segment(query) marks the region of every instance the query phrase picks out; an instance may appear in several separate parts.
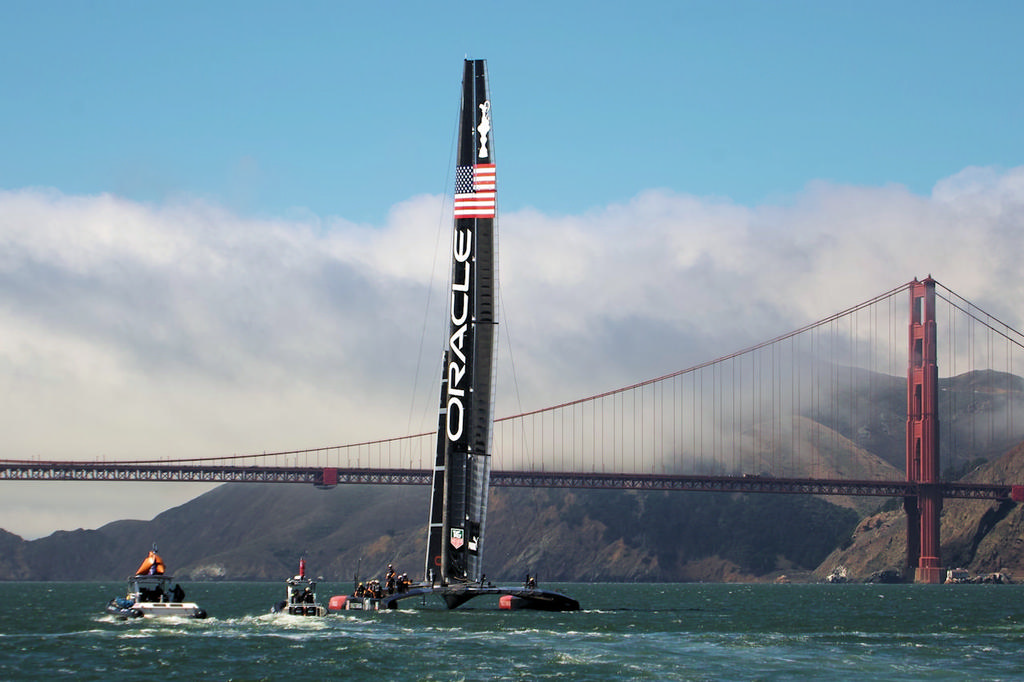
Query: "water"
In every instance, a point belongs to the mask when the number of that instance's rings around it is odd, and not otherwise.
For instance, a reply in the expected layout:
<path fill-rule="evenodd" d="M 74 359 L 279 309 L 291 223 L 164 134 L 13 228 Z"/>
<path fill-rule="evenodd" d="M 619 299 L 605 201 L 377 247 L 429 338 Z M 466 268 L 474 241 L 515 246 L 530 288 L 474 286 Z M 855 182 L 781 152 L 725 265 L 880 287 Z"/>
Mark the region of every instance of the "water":
<path fill-rule="evenodd" d="M 0 680 L 191 679 L 258 680 L 339 678 L 383 682 L 394 680 L 801 680 L 805 679 L 950 680 L 1009 680 L 1024 677 L 1024 586 L 988 585 L 931 586 L 911 585 L 543 585 L 577 597 L 584 610 L 576 613 L 499 612 L 494 598 L 482 598 L 450 613 L 436 602 L 399 611 L 308 619 L 269 614 L 270 607 L 284 594 L 283 583 L 190 583 L 187 597 L 211 613 L 209 620 L 117 620 L 102 613 L 107 599 L 124 591 L 123 583 L 0 583 Z M 320 583 L 320 599 L 344 592 L 348 585 Z"/>

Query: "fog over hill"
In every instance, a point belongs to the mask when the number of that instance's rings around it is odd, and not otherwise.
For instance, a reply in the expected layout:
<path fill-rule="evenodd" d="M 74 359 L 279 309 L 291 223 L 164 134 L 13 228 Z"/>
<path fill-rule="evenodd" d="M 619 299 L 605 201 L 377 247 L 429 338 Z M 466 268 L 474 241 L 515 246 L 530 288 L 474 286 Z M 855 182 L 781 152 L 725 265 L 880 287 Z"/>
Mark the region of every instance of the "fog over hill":
<path fill-rule="evenodd" d="M 494 580 L 519 580 L 528 571 L 551 581 L 732 581 L 769 579 L 781 572 L 797 575 L 817 570 L 819 578 L 841 562 L 856 578 L 902 565 L 905 542 L 901 537 L 901 510 L 874 514 L 887 500 L 714 493 L 492 488 L 485 547 L 485 572 Z M 297 484 L 227 484 L 148 520 L 121 520 L 94 530 L 61 531 L 31 542 L 0 530 L 0 580 L 90 580 L 122 578 L 133 572 L 154 541 L 174 574 L 185 580 L 280 579 L 294 573 L 298 557 L 306 557 L 310 572 L 335 581 L 377 575 L 390 562 L 414 578 L 423 576 L 428 487 L 342 485 L 328 492 Z M 792 417 L 793 428 L 785 434 L 755 433 L 751 439 L 785 455 L 799 452 L 779 475 L 848 478 L 901 478 L 905 416 L 903 381 L 891 377 L 850 372 L 849 407 L 836 413 L 858 416 L 858 421 L 806 414 Z M 1021 407 L 1022 379 L 997 372 L 977 372 L 941 381 L 940 420 L 943 466 L 948 475 L 1024 440 L 1011 426 L 1024 427 L 1024 420 L 1010 418 Z M 1024 557 L 1016 547 L 1024 522 L 1017 504 L 947 500 L 943 514 L 944 561 L 982 572 L 1006 568 L 1024 573 Z M 1024 448 L 1018 447 L 970 473 L 970 481 L 1024 483 Z"/>

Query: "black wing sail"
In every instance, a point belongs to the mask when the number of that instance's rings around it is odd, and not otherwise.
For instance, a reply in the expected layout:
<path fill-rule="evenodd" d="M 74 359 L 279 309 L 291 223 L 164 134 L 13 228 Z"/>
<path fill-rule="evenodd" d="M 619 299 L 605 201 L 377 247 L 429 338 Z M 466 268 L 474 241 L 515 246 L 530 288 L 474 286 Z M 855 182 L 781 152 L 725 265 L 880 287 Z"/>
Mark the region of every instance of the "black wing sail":
<path fill-rule="evenodd" d="M 455 188 L 451 286 L 448 310 L 449 327 L 442 372 L 438 434 L 431 500 L 426 566 L 426 579 L 446 585 L 452 582 L 479 582 L 482 577 L 482 547 L 487 507 L 491 461 L 497 306 L 495 260 L 496 179 L 489 95 L 485 60 L 465 60 Z"/>

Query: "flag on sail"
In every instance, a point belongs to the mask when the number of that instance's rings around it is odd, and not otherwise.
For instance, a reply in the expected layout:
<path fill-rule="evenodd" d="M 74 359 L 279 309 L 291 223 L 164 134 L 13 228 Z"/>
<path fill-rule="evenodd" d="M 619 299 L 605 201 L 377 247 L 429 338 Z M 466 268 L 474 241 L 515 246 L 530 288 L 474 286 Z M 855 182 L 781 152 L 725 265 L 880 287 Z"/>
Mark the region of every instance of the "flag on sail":
<path fill-rule="evenodd" d="M 471 166 L 458 166 L 456 171 L 454 218 L 491 218 L 495 217 L 496 195 L 496 172 L 494 164 L 478 164 Z"/>

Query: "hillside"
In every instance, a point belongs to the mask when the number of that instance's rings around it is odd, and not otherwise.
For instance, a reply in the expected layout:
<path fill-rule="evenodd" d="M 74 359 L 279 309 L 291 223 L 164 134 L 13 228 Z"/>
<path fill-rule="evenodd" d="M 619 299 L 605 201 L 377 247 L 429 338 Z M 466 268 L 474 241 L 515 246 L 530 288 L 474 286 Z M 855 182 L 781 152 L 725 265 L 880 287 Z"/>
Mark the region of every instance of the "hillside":
<path fill-rule="evenodd" d="M 133 571 L 155 541 L 172 572 L 183 579 L 278 579 L 293 573 L 299 556 L 304 555 L 312 572 L 334 580 L 347 580 L 358 568 L 364 576 L 378 572 L 389 562 L 414 576 L 422 575 L 428 489 L 424 487 L 341 486 L 325 493 L 308 486 L 272 484 L 235 484 L 223 486 L 149 521 L 120 521 L 98 529 L 61 532 L 29 543 L 9 534 L 0 535 L 0 579 L 118 579 Z M 587 491 L 496 489 L 492 490 L 486 553 L 488 575 L 494 579 L 518 580 L 528 571 L 549 580 L 610 581 L 751 580 L 771 570 L 813 569 L 850 530 L 858 517 L 853 512 L 816 499 L 782 496 L 749 496 L 706 493 L 640 493 L 632 491 Z"/>
<path fill-rule="evenodd" d="M 856 579 L 904 565 L 905 523 L 902 511 L 890 501 L 891 511 L 874 514 L 885 499 L 701 493 L 492 488 L 485 551 L 485 569 L 492 579 L 517 579 L 529 571 L 549 580 L 590 581 L 728 581 L 769 579 L 778 572 L 823 576 L 842 563 Z M 0 580 L 118 579 L 133 571 L 154 541 L 174 573 L 184 579 L 278 579 L 293 573 L 299 556 L 305 556 L 313 573 L 335 580 L 376 573 L 390 561 L 417 578 L 423 571 L 428 488 L 413 486 L 376 487 L 343 485 L 331 491 L 286 484 L 235 484 L 223 486 L 148 521 L 119 521 L 95 530 L 61 531 L 31 542 L 0 530 Z M 842 419 L 809 414 L 795 415 L 784 434 L 768 428 L 744 434 L 753 455 L 764 451 L 791 465 L 775 475 L 823 478 L 901 478 L 905 424 L 902 380 L 851 370 L 841 396 L 848 402 Z M 943 381 L 941 431 L 944 472 L 999 455 L 1004 444 L 1022 440 L 1000 424 L 1024 424 L 1003 417 L 1022 406 L 1022 379 L 996 372 L 974 372 Z M 949 499 L 943 513 L 943 563 L 981 573 L 1006 568 L 1024 574 L 1024 562 L 1015 543 L 1020 536 L 1021 510 L 1011 505 Z M 972 480 L 1024 482 L 1024 455 L 1019 448 L 971 473 Z"/>
<path fill-rule="evenodd" d="M 940 458 L 945 469 L 957 469 L 975 458 L 995 459 L 1016 445 L 1024 436 L 1024 378 L 1003 372 L 982 369 L 939 380 Z M 835 405 L 821 411 L 807 410 L 801 416 L 836 432 L 903 472 L 905 466 L 906 392 L 906 377 L 894 377 L 861 370 L 836 371 Z"/>
<path fill-rule="evenodd" d="M 1024 506 L 1010 501 L 1001 502 L 980 500 L 946 499 L 941 516 L 941 564 L 948 568 L 965 568 L 975 575 L 980 575 L 1003 571 L 1024 580 Z M 901 505 L 894 501 L 889 505 L 891 509 L 869 516 L 861 521 L 850 539 L 828 557 L 815 572 L 815 576 L 823 578 L 839 565 L 844 566 L 852 580 L 866 580 L 873 574 L 884 571 L 897 572 L 905 565 L 906 518 Z M 969 482 L 1003 484 L 1024 483 L 1024 442 L 995 461 L 979 467 L 962 479 Z"/>

